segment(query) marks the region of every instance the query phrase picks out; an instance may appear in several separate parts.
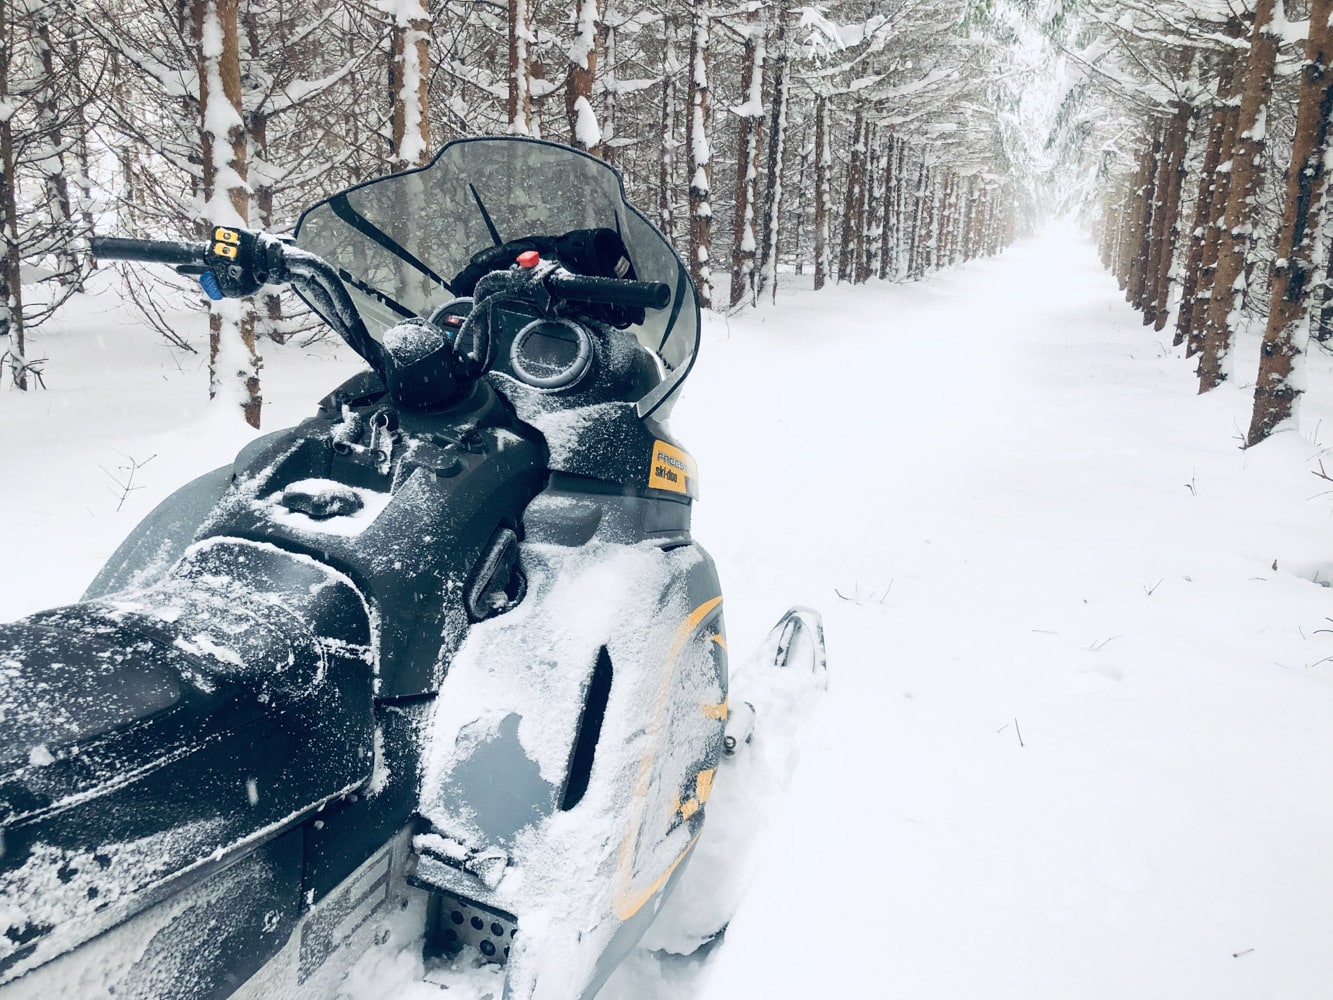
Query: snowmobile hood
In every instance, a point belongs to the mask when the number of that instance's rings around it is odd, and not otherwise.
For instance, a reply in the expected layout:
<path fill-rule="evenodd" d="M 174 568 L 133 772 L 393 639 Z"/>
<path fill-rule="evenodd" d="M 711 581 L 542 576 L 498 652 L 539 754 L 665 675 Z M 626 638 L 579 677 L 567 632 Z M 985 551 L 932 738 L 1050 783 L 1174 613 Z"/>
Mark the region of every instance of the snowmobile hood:
<path fill-rule="evenodd" d="M 698 349 L 700 321 L 698 300 L 687 270 L 664 236 L 627 200 L 620 174 L 605 162 L 571 148 L 532 138 L 466 138 L 447 144 L 427 166 L 357 185 L 307 209 L 296 224 L 296 243 L 337 267 L 367 328 L 376 336 L 412 314 L 427 317 L 457 295 L 451 283 L 479 251 L 531 236 L 556 236 L 576 230 L 606 228 L 621 235 L 638 280 L 666 283 L 672 291 L 668 308 L 652 311 L 630 330 L 661 362 L 666 376 L 637 403 L 640 417 L 663 409 L 690 369 Z"/>

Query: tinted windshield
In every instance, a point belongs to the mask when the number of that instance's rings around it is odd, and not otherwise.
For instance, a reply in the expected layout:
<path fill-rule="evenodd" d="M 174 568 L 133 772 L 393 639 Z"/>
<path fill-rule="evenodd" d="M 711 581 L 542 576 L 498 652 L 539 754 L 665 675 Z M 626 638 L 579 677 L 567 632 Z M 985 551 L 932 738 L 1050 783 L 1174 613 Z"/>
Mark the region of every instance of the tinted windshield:
<path fill-rule="evenodd" d="M 462 139 L 445 146 L 428 167 L 368 182 L 309 208 L 297 223 L 296 243 L 338 268 L 369 331 L 377 337 L 407 315 L 427 316 L 454 297 L 451 281 L 479 250 L 528 236 L 557 236 L 578 229 L 609 228 L 622 235 L 638 280 L 664 282 L 673 290 L 670 307 L 649 311 L 644 322 L 628 331 L 660 359 L 668 376 L 638 404 L 642 416 L 660 407 L 684 378 L 698 349 L 699 307 L 685 267 L 661 233 L 627 202 L 619 174 L 606 163 L 567 147 L 525 138 Z"/>

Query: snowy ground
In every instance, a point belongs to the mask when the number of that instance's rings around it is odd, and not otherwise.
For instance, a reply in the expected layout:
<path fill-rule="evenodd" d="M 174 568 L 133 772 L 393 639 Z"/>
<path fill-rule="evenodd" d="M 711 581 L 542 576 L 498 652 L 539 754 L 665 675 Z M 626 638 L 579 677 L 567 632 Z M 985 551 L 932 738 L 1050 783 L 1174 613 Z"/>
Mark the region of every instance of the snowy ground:
<path fill-rule="evenodd" d="M 974 1000 L 1325 998 L 1333 970 L 1333 591 L 1333 485 L 1310 475 L 1333 444 L 1333 364 L 1315 360 L 1300 429 L 1241 452 L 1258 348 L 1246 341 L 1233 383 L 1198 399 L 1189 363 L 1129 311 L 1087 242 L 1064 230 L 919 284 L 782 293 L 777 307 L 709 321 L 703 354 L 672 422 L 701 464 L 703 495 L 694 526 L 723 573 L 732 656 L 743 656 L 790 603 L 819 607 L 827 628 L 832 687 L 814 719 L 791 791 L 761 843 L 754 881 L 724 940 L 685 988 L 709 999 L 885 996 Z M 49 357 L 46 393 L 0 392 L 5 543 L 0 549 L 0 620 L 74 598 L 133 523 L 179 483 L 220 463 L 247 435 L 205 406 L 201 362 L 134 328 L 110 295 L 90 297 L 64 327 L 38 333 L 35 354 Z M 265 375 L 269 426 L 294 421 L 353 365 L 326 349 L 270 351 Z M 620 1000 L 681 995 L 680 972 L 636 959 L 603 995 Z M 128 468 L 143 462 L 118 512 Z"/>

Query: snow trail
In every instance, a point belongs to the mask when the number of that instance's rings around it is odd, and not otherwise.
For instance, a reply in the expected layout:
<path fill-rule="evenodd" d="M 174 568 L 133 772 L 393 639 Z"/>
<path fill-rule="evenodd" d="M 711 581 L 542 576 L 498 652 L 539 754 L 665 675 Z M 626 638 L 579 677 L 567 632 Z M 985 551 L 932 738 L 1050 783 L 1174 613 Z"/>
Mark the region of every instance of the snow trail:
<path fill-rule="evenodd" d="M 720 948 L 705 997 L 890 995 L 919 998 L 1321 997 L 1330 979 L 1333 909 L 1310 888 L 1329 880 L 1333 701 L 1333 636 L 1315 634 L 1333 610 L 1328 591 L 1311 583 L 1314 552 L 1328 552 L 1329 504 L 1308 476 L 1313 446 L 1293 432 L 1250 454 L 1237 450 L 1233 426 L 1250 401 L 1244 385 L 1200 400 L 1187 364 L 1127 308 L 1087 242 L 1061 231 L 916 285 L 876 286 L 827 296 L 791 291 L 779 309 L 713 327 L 700 375 L 681 403 L 677 427 L 699 456 L 704 493 L 695 528 L 719 558 L 734 649 L 790 599 L 821 606 L 828 628 L 831 690 L 758 881 Z"/>

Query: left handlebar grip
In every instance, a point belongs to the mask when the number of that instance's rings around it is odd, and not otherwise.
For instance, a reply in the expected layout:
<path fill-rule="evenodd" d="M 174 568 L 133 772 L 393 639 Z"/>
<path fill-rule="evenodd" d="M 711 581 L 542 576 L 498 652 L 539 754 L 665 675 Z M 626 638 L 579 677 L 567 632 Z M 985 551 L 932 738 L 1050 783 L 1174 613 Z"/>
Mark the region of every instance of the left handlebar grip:
<path fill-rule="evenodd" d="M 187 265 L 206 266 L 206 255 L 209 244 L 196 242 L 146 240 L 112 237 L 94 237 L 89 241 L 92 254 L 97 258 L 159 263 L 173 265 Z"/>

